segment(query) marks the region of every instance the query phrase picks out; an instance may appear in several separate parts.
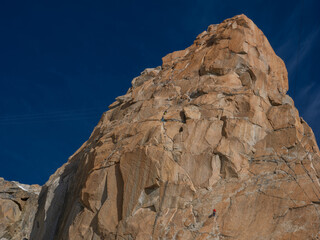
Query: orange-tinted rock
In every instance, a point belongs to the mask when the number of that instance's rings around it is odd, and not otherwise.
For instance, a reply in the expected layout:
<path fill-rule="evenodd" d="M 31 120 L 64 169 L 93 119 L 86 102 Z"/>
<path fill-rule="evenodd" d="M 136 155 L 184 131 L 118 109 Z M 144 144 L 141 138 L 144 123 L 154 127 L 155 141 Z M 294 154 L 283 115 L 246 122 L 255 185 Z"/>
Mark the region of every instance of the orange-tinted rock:
<path fill-rule="evenodd" d="M 291 98 L 286 95 L 288 88 L 287 72 L 283 61 L 276 55 L 262 32 L 244 15 L 225 20 L 222 24 L 209 26 L 208 30 L 200 34 L 191 46 L 184 50 L 165 55 L 161 67 L 146 70 L 132 81 L 132 86 L 126 94 L 117 98 L 102 117 L 88 141 L 53 175 L 42 189 L 37 213 L 31 239 L 218 239 L 226 238 L 241 239 L 317 239 L 320 229 L 320 155 L 312 130 L 300 117 Z M 210 216 L 214 207 L 217 211 L 216 216 Z"/>
<path fill-rule="evenodd" d="M 20 240 L 25 238 L 29 239 L 32 228 L 33 221 L 37 210 L 37 203 L 38 197 L 41 187 L 37 185 L 29 185 L 21 184 L 17 182 L 12 182 L 6 181 L 2 178 L 0 178 L 0 240 Z"/>

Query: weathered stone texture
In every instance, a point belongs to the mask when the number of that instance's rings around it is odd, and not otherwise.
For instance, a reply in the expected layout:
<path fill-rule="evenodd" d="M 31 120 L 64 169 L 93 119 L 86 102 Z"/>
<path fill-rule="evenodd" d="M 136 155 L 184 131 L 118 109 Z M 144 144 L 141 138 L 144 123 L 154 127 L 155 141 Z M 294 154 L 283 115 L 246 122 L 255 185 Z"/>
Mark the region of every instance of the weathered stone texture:
<path fill-rule="evenodd" d="M 32 228 L 33 221 L 37 210 L 37 203 L 38 197 L 41 187 L 37 185 L 29 185 L 21 184 L 17 182 L 12 182 L 6 181 L 2 178 L 0 178 L 0 240 L 21 240 L 24 238 L 29 239 Z"/>
<path fill-rule="evenodd" d="M 242 14 L 210 27 L 198 36 L 192 45 L 186 49 L 166 55 L 161 67 L 146 70 L 132 81 L 132 86 L 124 96 L 118 97 L 101 119 L 89 139 L 50 179 L 42 189 L 31 239 L 94 239 L 284 239 L 320 239 L 320 155 L 312 130 L 299 115 L 292 100 L 286 93 L 288 89 L 287 71 L 283 62 L 274 52 L 266 38 L 250 19 Z M 216 217 L 209 217 L 214 207 L 217 211 Z"/>

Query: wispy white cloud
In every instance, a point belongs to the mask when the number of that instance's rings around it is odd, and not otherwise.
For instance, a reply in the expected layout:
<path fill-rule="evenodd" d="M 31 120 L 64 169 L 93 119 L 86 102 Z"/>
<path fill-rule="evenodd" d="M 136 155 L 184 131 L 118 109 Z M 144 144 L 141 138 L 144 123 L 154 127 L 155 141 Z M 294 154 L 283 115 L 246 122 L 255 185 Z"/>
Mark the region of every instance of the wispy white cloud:
<path fill-rule="evenodd" d="M 300 90 L 298 95 L 298 99 L 304 99 L 309 96 L 310 96 L 312 91 L 316 86 L 317 85 L 316 82 L 313 82 L 307 86 L 301 90 Z"/>
<path fill-rule="evenodd" d="M 308 105 L 303 109 L 303 113 L 301 114 L 305 117 L 304 118 L 308 119 L 313 122 L 318 122 L 318 118 L 320 114 L 320 92 L 317 91 L 317 93 L 310 96 L 309 97 L 310 100 Z"/>
<path fill-rule="evenodd" d="M 303 103 L 302 108 L 299 109 L 301 113 L 301 114 L 307 122 L 311 125 L 313 125 L 314 129 L 315 130 L 319 132 L 318 124 L 320 115 L 320 88 L 317 83 L 318 82 L 311 82 L 310 84 L 299 91 L 299 93 L 298 98 L 300 103 Z"/>
<path fill-rule="evenodd" d="M 282 31 L 277 33 L 277 36 L 273 36 L 283 43 L 274 50 L 281 55 L 288 55 L 288 53 L 292 52 L 293 42 L 293 41 L 297 36 L 298 22 L 297 20 L 301 14 L 301 7 L 300 4 L 296 5 L 294 9 L 289 16 L 286 17 L 286 20 L 280 23 Z M 288 40 L 283 42 L 282 42 L 284 38 Z"/>
<path fill-rule="evenodd" d="M 312 49 L 318 38 L 319 38 L 320 28 L 319 26 L 318 28 L 308 34 L 304 39 L 300 46 L 300 49 L 293 55 L 292 56 L 287 63 L 287 65 L 288 71 L 293 73 L 297 67 L 305 58 Z"/>

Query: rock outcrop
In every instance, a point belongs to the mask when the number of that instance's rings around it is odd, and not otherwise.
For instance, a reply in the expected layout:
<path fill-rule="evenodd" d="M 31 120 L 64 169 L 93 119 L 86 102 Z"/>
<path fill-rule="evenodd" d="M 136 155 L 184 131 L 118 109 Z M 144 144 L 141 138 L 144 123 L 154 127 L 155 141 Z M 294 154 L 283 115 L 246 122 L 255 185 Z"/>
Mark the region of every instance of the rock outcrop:
<path fill-rule="evenodd" d="M 267 39 L 251 20 L 242 14 L 216 25 L 212 25 L 197 37 L 193 44 L 187 49 L 171 53 L 164 57 L 162 66 L 146 70 L 132 81 L 132 86 L 124 96 L 118 97 L 101 119 L 89 139 L 49 180 L 43 187 L 39 199 L 39 205 L 31 236 L 32 240 L 72 239 L 235 239 L 320 239 L 320 155 L 312 130 L 299 115 L 292 100 L 286 93 L 288 89 L 287 71 L 283 62 L 274 52 Z M 210 216 L 214 207 L 217 211 L 216 216 Z"/>
<path fill-rule="evenodd" d="M 6 181 L 2 178 L 0 178 L 0 240 L 16 240 L 29 239 L 30 234 L 32 229 L 32 226 L 37 209 L 37 205 L 38 197 L 41 187 L 37 185 L 29 185 L 21 184 L 17 182 L 12 182 Z"/>

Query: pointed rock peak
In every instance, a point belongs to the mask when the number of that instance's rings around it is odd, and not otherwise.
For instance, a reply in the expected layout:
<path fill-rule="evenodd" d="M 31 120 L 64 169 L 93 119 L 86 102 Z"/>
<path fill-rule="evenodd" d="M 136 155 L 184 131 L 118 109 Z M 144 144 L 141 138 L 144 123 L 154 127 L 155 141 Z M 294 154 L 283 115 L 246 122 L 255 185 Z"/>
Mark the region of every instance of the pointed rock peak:
<path fill-rule="evenodd" d="M 243 92 L 244 91 L 253 91 L 255 95 L 263 97 L 268 102 L 273 105 L 277 105 L 282 104 L 285 95 L 288 89 L 288 84 L 287 71 L 283 62 L 274 52 L 268 41 L 264 35 L 251 20 L 242 14 L 226 20 L 219 24 L 215 25 L 210 25 L 207 30 L 198 35 L 196 39 L 192 45 L 184 50 L 174 52 L 167 55 L 162 59 L 163 63 L 161 68 L 151 69 L 147 69 L 138 77 L 133 80 L 132 84 L 133 88 L 129 92 L 135 101 L 155 97 L 170 98 L 175 97 L 179 98 L 189 96 L 196 92 L 200 92 L 207 93 L 215 91 L 226 93 L 233 91 Z M 150 94 L 155 91 L 157 94 Z M 160 89 L 167 90 L 162 92 Z"/>
<path fill-rule="evenodd" d="M 320 187 L 319 183 L 320 169 L 320 154 L 311 129 L 300 117 L 291 98 L 286 95 L 288 85 L 286 68 L 281 59 L 277 57 L 266 38 L 250 19 L 241 14 L 216 25 L 210 25 L 187 49 L 171 53 L 164 57 L 162 67 L 144 69 L 140 76 L 132 80 L 132 86 L 124 96 L 117 97 L 94 130 L 88 141 L 54 174 L 42 189 L 39 198 L 39 205 L 30 239 L 210 239 L 226 236 L 238 239 L 314 239 L 319 236 L 320 222 L 319 211 Z"/>

